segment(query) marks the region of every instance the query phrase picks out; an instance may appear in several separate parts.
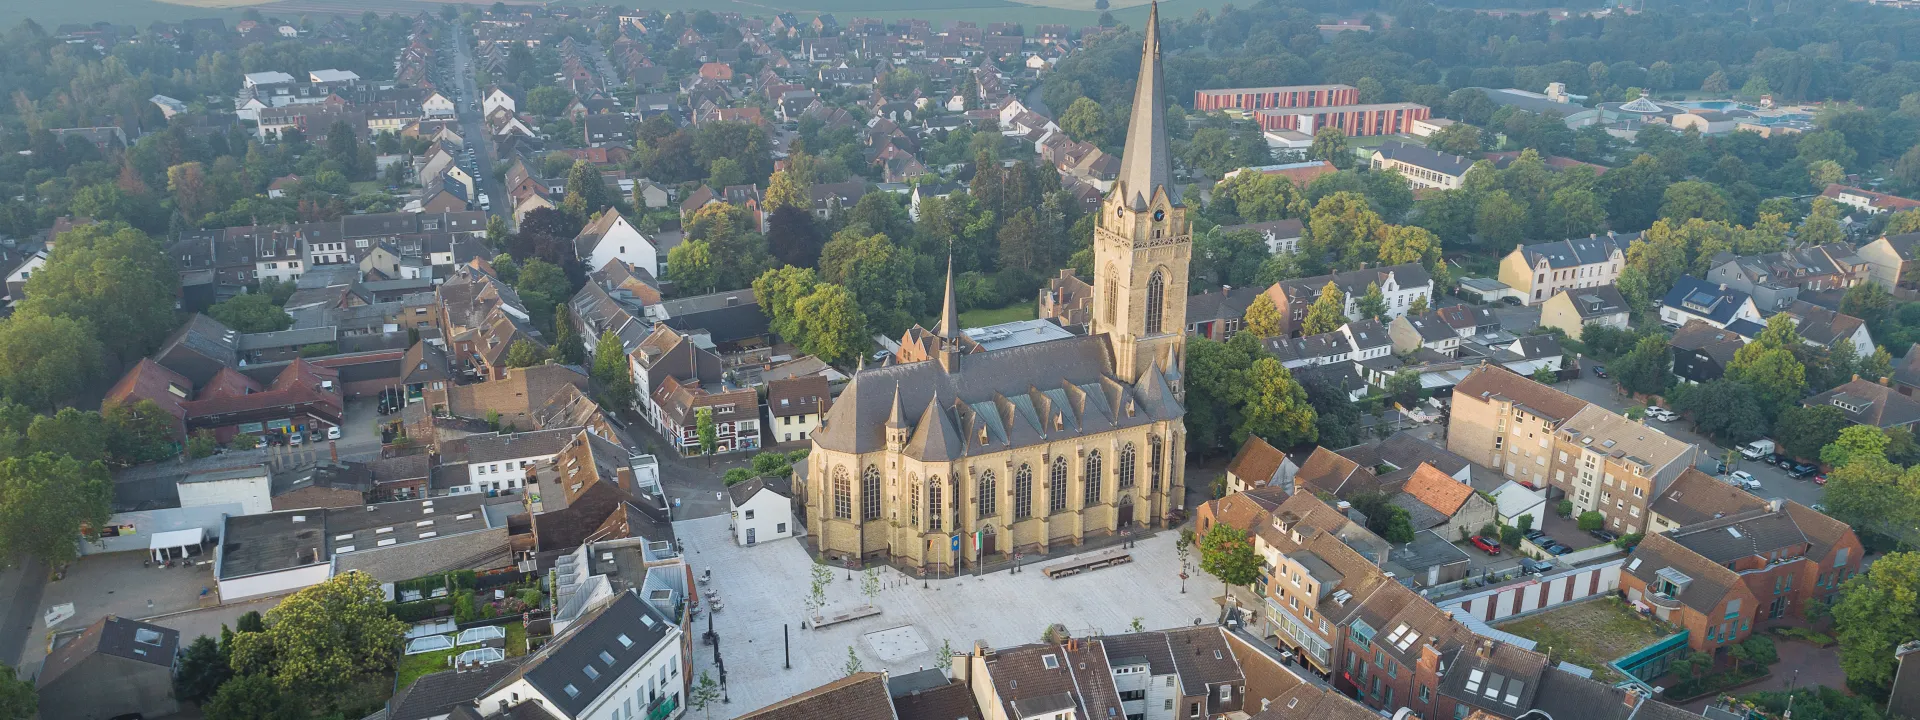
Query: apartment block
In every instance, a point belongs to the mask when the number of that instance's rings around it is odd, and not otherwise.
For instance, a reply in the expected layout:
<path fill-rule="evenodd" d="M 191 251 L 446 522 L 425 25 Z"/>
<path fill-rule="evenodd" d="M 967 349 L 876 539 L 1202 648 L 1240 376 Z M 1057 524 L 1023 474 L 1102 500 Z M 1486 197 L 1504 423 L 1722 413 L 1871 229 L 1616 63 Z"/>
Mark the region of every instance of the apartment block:
<path fill-rule="evenodd" d="M 1271 108 L 1255 111 L 1255 118 L 1262 129 L 1268 131 L 1291 130 L 1310 135 L 1325 126 L 1339 129 L 1349 136 L 1375 136 L 1411 133 L 1415 122 L 1429 119 L 1432 113 L 1429 107 L 1415 103 L 1393 103 L 1344 105 L 1324 107 Z"/>
<path fill-rule="evenodd" d="M 1359 100 L 1358 89 L 1353 86 L 1340 84 L 1251 88 L 1235 88 L 1200 90 L 1195 93 L 1195 110 L 1202 113 L 1228 109 L 1255 110 L 1275 108 L 1326 107 L 1358 104 Z"/>
<path fill-rule="evenodd" d="M 1700 458 L 1699 447 L 1671 437 L 1639 421 L 1631 420 L 1597 405 L 1588 405 L 1559 427 L 1554 435 L 1555 445 L 1551 486 L 1572 501 L 1575 516 L 1590 511 L 1602 514 L 1605 529 L 1620 534 L 1642 532 L 1648 526 L 1650 504 L 1685 470 L 1694 466 Z"/>
<path fill-rule="evenodd" d="M 1447 434 L 1447 450 L 1499 471 L 1503 476 L 1537 490 L 1550 486 L 1555 430 L 1588 406 L 1587 402 L 1499 367 L 1484 365 L 1475 369 L 1455 387 Z"/>
<path fill-rule="evenodd" d="M 1625 264 L 1625 251 L 1639 233 L 1621 234 L 1610 233 L 1604 238 L 1597 236 L 1518 246 L 1501 260 L 1498 279 L 1520 294 L 1523 304 L 1532 305 L 1544 302 L 1564 290 L 1595 287 L 1614 284 Z"/>

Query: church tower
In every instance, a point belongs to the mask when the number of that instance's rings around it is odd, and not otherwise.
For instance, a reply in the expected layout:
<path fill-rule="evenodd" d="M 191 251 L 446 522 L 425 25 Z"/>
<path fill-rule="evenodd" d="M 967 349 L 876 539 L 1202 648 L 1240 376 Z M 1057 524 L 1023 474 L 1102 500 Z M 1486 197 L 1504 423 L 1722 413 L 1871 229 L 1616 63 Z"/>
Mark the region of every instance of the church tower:
<path fill-rule="evenodd" d="M 1184 351 L 1188 269 L 1191 253 L 1191 238 L 1185 207 L 1172 180 L 1170 149 L 1164 126 L 1165 83 L 1162 75 L 1157 3 L 1151 8 L 1119 176 L 1103 202 L 1093 241 L 1094 248 L 1092 333 L 1108 335 L 1115 355 L 1115 372 L 1131 383 L 1152 369 L 1170 370 L 1179 366 Z"/>

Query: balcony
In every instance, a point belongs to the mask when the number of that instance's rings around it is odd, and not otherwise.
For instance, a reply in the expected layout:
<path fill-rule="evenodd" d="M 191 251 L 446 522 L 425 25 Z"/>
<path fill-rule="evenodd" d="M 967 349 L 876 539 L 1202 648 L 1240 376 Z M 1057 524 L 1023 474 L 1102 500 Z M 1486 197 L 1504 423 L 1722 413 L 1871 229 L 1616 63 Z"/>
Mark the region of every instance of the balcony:
<path fill-rule="evenodd" d="M 662 697 L 655 706 L 648 710 L 645 720 L 662 720 L 671 716 L 677 708 L 677 696 L 668 695 Z"/>
<path fill-rule="evenodd" d="M 1670 610 L 1678 609 L 1682 607 L 1682 603 L 1676 598 L 1670 595 L 1659 592 L 1651 592 L 1644 596 L 1648 603 L 1654 606 Z"/>

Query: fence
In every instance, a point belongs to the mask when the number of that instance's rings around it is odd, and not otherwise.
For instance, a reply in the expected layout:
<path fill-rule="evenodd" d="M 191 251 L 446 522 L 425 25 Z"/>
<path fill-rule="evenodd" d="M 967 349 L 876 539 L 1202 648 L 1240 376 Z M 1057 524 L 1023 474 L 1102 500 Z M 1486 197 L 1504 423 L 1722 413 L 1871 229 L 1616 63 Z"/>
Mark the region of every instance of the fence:
<path fill-rule="evenodd" d="M 1448 600 L 1441 607 L 1449 611 L 1457 618 L 1475 618 L 1487 624 L 1616 591 L 1619 586 L 1622 559 L 1550 575 L 1544 575 Z"/>

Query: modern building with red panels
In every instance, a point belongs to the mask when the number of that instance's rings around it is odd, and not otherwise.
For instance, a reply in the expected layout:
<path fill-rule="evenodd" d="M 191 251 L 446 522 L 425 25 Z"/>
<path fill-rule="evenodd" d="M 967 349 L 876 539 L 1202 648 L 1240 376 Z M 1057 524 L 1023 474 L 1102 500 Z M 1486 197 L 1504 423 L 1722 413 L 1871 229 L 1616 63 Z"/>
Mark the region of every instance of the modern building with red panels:
<path fill-rule="evenodd" d="M 1429 107 L 1414 103 L 1386 103 L 1377 104 L 1322 107 L 1262 109 L 1256 112 L 1255 117 L 1263 130 L 1293 130 L 1311 135 L 1319 128 L 1329 126 L 1339 128 L 1349 136 L 1370 136 L 1409 133 L 1415 121 L 1428 119 L 1432 113 Z"/>
<path fill-rule="evenodd" d="M 1357 87 L 1340 84 L 1252 88 L 1234 88 L 1196 91 L 1195 109 L 1201 113 L 1227 109 L 1254 110 L 1273 108 L 1322 107 L 1356 104 L 1359 100 Z"/>

